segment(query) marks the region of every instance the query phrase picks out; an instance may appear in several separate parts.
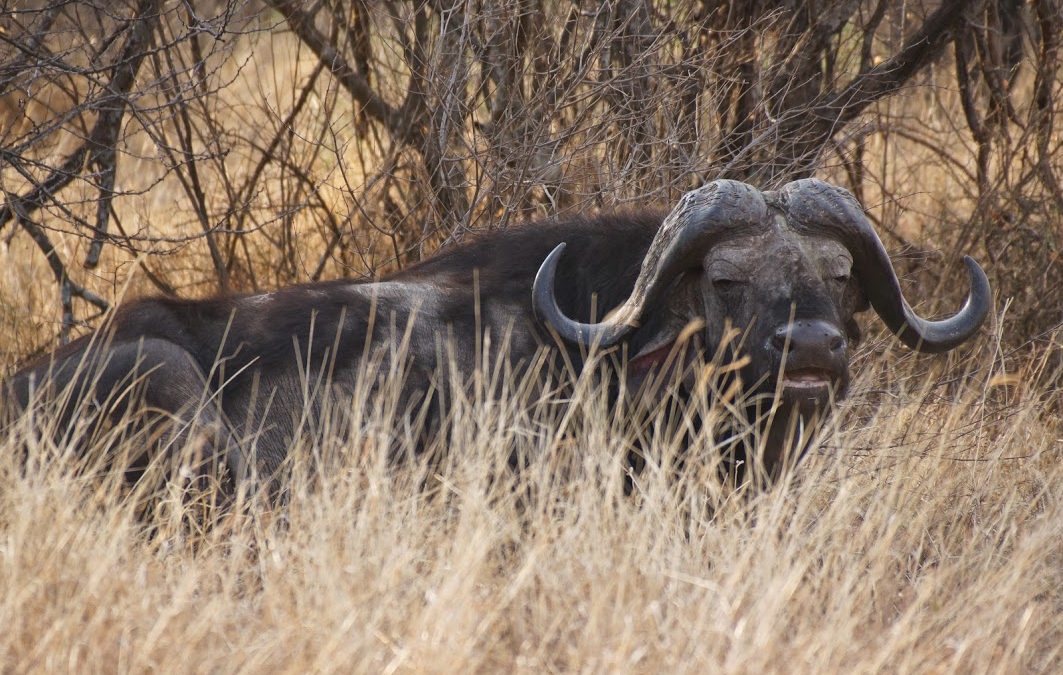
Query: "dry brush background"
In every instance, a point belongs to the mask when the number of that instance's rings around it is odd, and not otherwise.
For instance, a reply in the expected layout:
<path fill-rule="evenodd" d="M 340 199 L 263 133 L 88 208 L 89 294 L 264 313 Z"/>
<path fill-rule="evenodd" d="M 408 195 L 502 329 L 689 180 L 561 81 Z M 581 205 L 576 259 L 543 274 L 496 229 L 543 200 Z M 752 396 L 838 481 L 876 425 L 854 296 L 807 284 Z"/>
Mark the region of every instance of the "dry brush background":
<path fill-rule="evenodd" d="M 806 462 L 786 483 L 764 492 L 727 490 L 716 481 L 708 437 L 677 470 L 673 439 L 651 420 L 641 429 L 607 411 L 603 398 L 586 387 L 565 416 L 550 402 L 512 399 L 465 407 L 449 420 L 451 449 L 443 465 L 389 469 L 382 457 L 411 432 L 381 411 L 358 421 L 358 444 L 341 444 L 326 429 L 294 450 L 298 458 L 331 457 L 327 476 L 297 475 L 286 512 L 210 509 L 203 495 L 171 483 L 145 515 L 143 490 L 130 492 L 99 460 L 33 437 L 24 418 L 0 442 L 0 663 L 12 671 L 322 671 L 1053 672 L 1063 666 L 1063 332 L 1063 124 L 1058 119 L 1063 8 L 1057 0 L 752 2 L 340 1 L 139 0 L 126 2 L 0 1 L 0 359 L 7 368 L 93 326 L 123 297 L 152 292 L 191 296 L 390 271 L 476 232 L 556 214 L 668 204 L 704 180 L 734 176 L 768 188 L 810 173 L 846 185 L 862 199 L 923 311 L 955 305 L 962 279 L 958 256 L 967 251 L 986 265 L 998 296 L 996 320 L 975 343 L 946 358 L 908 354 L 871 319 L 853 367 L 861 375 Z M 651 462 L 634 497 L 623 496 L 623 458 L 636 433 L 650 436 Z M 514 447 L 530 459 L 516 478 L 503 469 Z"/>

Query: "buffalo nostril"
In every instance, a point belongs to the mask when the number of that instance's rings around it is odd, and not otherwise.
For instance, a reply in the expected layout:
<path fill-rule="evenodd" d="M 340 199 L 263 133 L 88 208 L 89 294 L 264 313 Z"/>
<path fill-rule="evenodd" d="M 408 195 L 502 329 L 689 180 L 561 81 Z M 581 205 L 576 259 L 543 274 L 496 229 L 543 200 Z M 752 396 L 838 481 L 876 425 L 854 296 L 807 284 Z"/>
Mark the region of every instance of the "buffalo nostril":
<path fill-rule="evenodd" d="M 779 353 L 788 352 L 793 352 L 808 347 L 809 337 L 801 324 L 795 324 L 782 327 L 775 331 L 770 340 L 770 344 L 773 349 Z"/>
<path fill-rule="evenodd" d="M 782 352 L 786 347 L 789 334 L 787 330 L 780 330 L 775 332 L 770 341 L 771 346 L 777 351 Z"/>
<path fill-rule="evenodd" d="M 837 328 L 825 321 L 819 320 L 812 321 L 798 321 L 779 328 L 775 330 L 768 342 L 770 349 L 776 352 L 781 353 L 788 351 L 792 354 L 840 353 L 847 345 L 845 337 Z"/>

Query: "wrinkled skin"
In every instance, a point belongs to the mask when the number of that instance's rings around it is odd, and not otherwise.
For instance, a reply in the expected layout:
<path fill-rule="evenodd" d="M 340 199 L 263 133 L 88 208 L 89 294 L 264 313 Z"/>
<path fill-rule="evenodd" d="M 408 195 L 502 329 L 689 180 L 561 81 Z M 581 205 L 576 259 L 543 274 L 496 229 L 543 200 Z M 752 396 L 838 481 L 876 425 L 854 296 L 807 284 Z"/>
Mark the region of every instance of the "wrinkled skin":
<path fill-rule="evenodd" d="M 629 366 L 636 376 L 628 385 L 637 388 L 647 375 L 663 364 L 682 328 L 694 321 L 705 325 L 696 342 L 699 354 L 688 353 L 686 365 L 713 358 L 703 345 L 722 345 L 728 328 L 736 330 L 738 337 L 728 342 L 725 360 L 733 362 L 748 356 L 739 372 L 747 399 L 752 401 L 750 416 L 762 414 L 776 393 L 779 397 L 775 428 L 764 430 L 780 437 L 769 441 L 761 459 L 768 476 L 778 474 L 786 450 L 793 450 L 789 425 L 795 414 L 807 425 L 827 410 L 831 399 L 845 396 L 850 382 L 849 355 L 861 337 L 856 314 L 870 307 L 852 271 L 853 259 L 845 247 L 828 237 L 798 234 L 789 227 L 783 213 L 772 208 L 770 226 L 760 233 L 733 238 L 706 252 L 699 273 L 687 273 L 665 300 L 671 321 L 664 332 L 656 325 L 635 332 L 632 342 L 647 342 Z"/>
<path fill-rule="evenodd" d="M 768 233 L 739 239 L 719 247 L 706 256 L 704 276 L 699 279 L 703 301 L 703 316 L 724 316 L 744 333 L 743 352 L 751 355 L 750 364 L 744 371 L 745 381 L 766 391 L 773 390 L 779 372 L 813 371 L 809 375 L 819 374 L 843 394 L 849 382 L 848 348 L 859 340 L 859 330 L 854 315 L 869 306 L 852 274 L 852 258 L 840 244 L 825 238 L 797 235 L 780 223 Z M 707 343 L 719 344 L 723 338 L 721 322 L 712 322 L 707 330 Z M 796 338 L 786 339 L 786 331 L 792 322 L 807 330 Z M 818 388 L 813 393 L 822 397 L 824 388 Z"/>
<path fill-rule="evenodd" d="M 751 398 L 746 419 L 756 421 L 765 440 L 761 468 L 775 476 L 787 459 L 798 459 L 803 449 L 793 429 L 813 425 L 829 412 L 830 399 L 845 396 L 850 382 L 849 355 L 860 337 L 855 314 L 873 307 L 891 330 L 913 349 L 934 353 L 950 350 L 973 336 L 991 309 L 991 293 L 986 275 L 972 259 L 965 258 L 972 288 L 962 309 L 950 318 L 931 322 L 916 315 L 905 300 L 885 249 L 851 193 L 818 180 L 794 181 L 778 191 L 763 192 L 743 183 L 723 180 L 687 193 L 664 222 L 648 249 L 631 295 L 599 323 L 581 323 L 566 316 L 553 300 L 554 271 L 565 246 L 560 246 L 545 260 L 536 279 L 534 295 L 537 314 L 566 341 L 608 347 L 626 342 L 633 354 L 631 385 L 636 387 L 668 362 L 666 358 L 687 325 L 698 321 L 703 328 L 694 341 L 696 354 L 686 345 L 686 357 L 711 359 L 723 350 L 729 361 L 744 363 L 739 372 L 745 394 Z M 738 341 L 726 332 L 737 328 Z"/>
<path fill-rule="evenodd" d="M 731 360 L 749 356 L 740 372 L 744 391 L 755 400 L 758 394 L 768 397 L 778 394 L 781 406 L 776 410 L 775 434 L 785 436 L 795 412 L 807 423 L 826 410 L 832 397 L 841 399 L 847 392 L 850 380 L 849 355 L 861 337 L 855 315 L 869 306 L 852 273 L 852 258 L 841 244 L 824 237 L 799 235 L 788 228 L 781 214 L 774 215 L 776 222 L 768 232 L 736 239 L 714 249 L 705 257 L 704 274 L 696 278 L 701 306 L 696 308 L 702 317 L 725 317 L 725 321 L 706 322 L 704 343 L 718 346 L 724 339 L 724 326 L 734 326 L 739 336 L 728 351 Z M 769 475 L 778 473 L 786 438 L 768 442 L 762 462 Z"/>

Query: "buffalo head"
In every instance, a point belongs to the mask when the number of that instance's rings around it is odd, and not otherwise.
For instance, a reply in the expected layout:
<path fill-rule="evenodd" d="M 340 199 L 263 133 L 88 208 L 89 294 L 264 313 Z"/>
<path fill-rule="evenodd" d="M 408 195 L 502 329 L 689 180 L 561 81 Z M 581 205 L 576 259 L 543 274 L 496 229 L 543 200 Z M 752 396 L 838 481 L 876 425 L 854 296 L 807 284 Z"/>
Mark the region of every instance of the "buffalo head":
<path fill-rule="evenodd" d="M 843 396 L 849 381 L 849 352 L 860 336 L 853 315 L 872 306 L 890 329 L 908 346 L 921 352 L 944 352 L 969 339 L 983 322 L 991 306 L 990 286 L 981 266 L 965 256 L 971 288 L 964 307 L 951 318 L 932 322 L 916 315 L 904 297 L 886 251 L 854 197 L 845 190 L 814 179 L 791 182 L 778 191 L 762 192 L 744 183 L 721 179 L 686 194 L 664 221 L 647 252 L 630 297 L 599 323 L 580 323 L 564 315 L 554 298 L 555 272 L 565 244 L 559 246 L 544 260 L 534 283 L 533 302 L 537 315 L 567 341 L 584 345 L 613 346 L 625 341 L 638 356 L 668 348 L 686 321 L 705 319 L 700 339 L 708 357 L 722 344 L 726 325 L 735 327 L 744 335 L 739 350 L 749 357 L 741 372 L 746 389 L 778 395 L 782 404 L 801 411 L 824 406 L 831 395 Z M 658 320 L 663 312 L 672 319 Z"/>

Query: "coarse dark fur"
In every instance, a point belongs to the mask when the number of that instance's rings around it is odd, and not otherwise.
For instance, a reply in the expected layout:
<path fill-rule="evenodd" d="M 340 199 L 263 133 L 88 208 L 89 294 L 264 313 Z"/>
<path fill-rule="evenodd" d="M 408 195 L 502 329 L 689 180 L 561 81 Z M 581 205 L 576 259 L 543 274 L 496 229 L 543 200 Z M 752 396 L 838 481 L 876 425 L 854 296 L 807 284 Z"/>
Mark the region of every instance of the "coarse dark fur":
<path fill-rule="evenodd" d="M 472 371 L 477 328 L 493 333 L 496 341 L 509 329 L 508 357 L 517 370 L 530 361 L 539 347 L 559 345 L 533 316 L 530 287 L 542 259 L 561 241 L 568 242 L 570 255 L 560 269 L 559 303 L 574 316 L 589 320 L 622 300 L 631 290 L 644 252 L 660 224 L 662 214 L 615 215 L 544 222 L 483 234 L 411 267 L 374 281 L 339 280 L 290 286 L 269 293 L 233 295 L 197 300 L 163 297 L 142 298 L 121 305 L 101 331 L 80 338 L 24 366 L 7 381 L 19 407 L 29 406 L 33 390 L 48 386 L 53 393 L 72 386 L 75 392 L 63 413 L 65 426 L 86 397 L 104 401 L 142 375 L 144 403 L 181 417 L 191 417 L 189 409 L 204 397 L 222 390 L 220 411 L 207 404 L 195 413 L 199 426 L 223 425 L 227 439 L 220 441 L 233 473 L 272 475 L 284 460 L 304 404 L 301 381 L 327 368 L 335 386 L 351 389 L 372 328 L 371 346 L 398 342 L 411 318 L 415 327 L 405 387 L 409 394 L 408 408 L 415 409 L 430 386 L 440 358 L 454 357 L 464 372 Z M 453 353 L 446 356 L 432 336 L 447 334 Z M 254 459 L 238 459 L 249 439 L 253 437 Z M 570 362 L 581 366 L 581 349 L 567 349 Z M 435 298 L 421 298 L 424 287 L 437 291 Z M 110 406 L 112 416 L 126 412 L 122 405 Z M 410 285 L 391 294 L 386 284 Z"/>
<path fill-rule="evenodd" d="M 851 194 L 811 178 L 768 193 L 736 181 L 716 181 L 685 195 L 670 213 L 620 214 L 539 223 L 481 235 L 409 268 L 375 281 L 337 281 L 293 286 L 266 293 L 195 300 L 150 297 L 123 305 L 100 332 L 77 340 L 15 373 L 8 383 L 20 408 L 29 407 L 36 391 L 74 390 L 60 415 L 69 421 L 89 403 L 112 417 L 126 412 L 133 398 L 126 391 L 136 379 L 143 405 L 177 419 L 176 431 L 198 427 L 214 431 L 208 454 L 222 458 L 235 478 L 275 475 L 309 416 L 321 415 L 322 398 L 350 396 L 368 380 L 374 388 L 401 381 L 400 414 L 439 418 L 452 374 L 464 379 L 479 367 L 483 344 L 504 354 L 512 378 L 546 355 L 546 373 L 562 363 L 580 372 L 595 334 L 622 356 L 605 376 L 615 399 L 620 391 L 645 391 L 644 383 L 679 373 L 680 392 L 691 395 L 690 365 L 725 352 L 732 359 L 746 358 L 737 373 L 746 389 L 780 413 L 764 426 L 763 468 L 772 475 L 793 456 L 792 423 L 813 423 L 849 385 L 849 355 L 860 334 L 853 316 L 873 306 L 889 327 L 913 348 L 936 353 L 955 347 L 975 334 L 992 305 L 985 272 L 968 258 L 972 289 L 965 307 L 950 319 L 934 322 L 918 318 L 904 299 L 887 254 Z M 740 343 L 725 330 L 737 327 Z"/>

